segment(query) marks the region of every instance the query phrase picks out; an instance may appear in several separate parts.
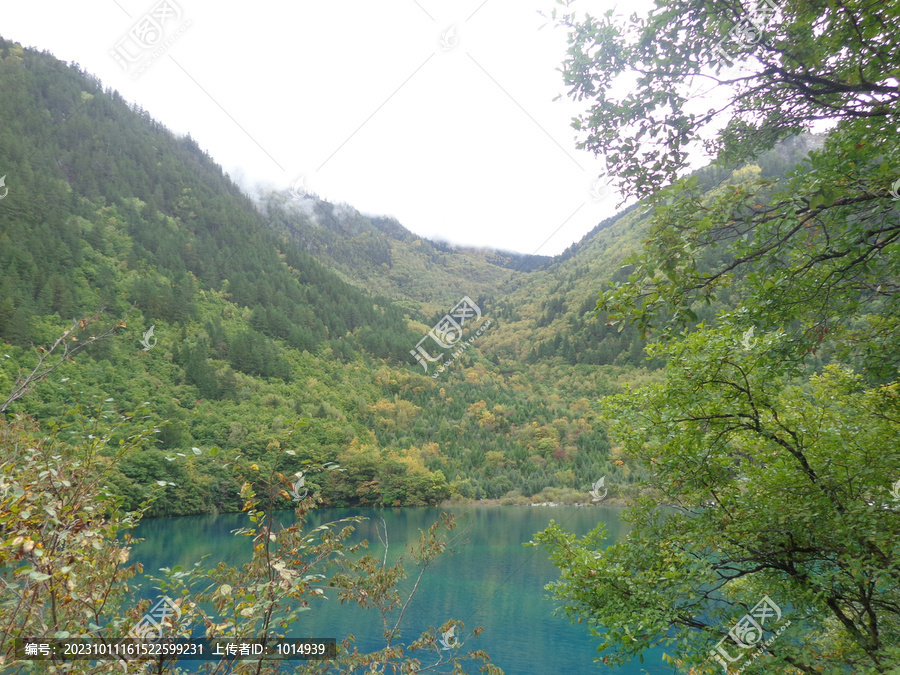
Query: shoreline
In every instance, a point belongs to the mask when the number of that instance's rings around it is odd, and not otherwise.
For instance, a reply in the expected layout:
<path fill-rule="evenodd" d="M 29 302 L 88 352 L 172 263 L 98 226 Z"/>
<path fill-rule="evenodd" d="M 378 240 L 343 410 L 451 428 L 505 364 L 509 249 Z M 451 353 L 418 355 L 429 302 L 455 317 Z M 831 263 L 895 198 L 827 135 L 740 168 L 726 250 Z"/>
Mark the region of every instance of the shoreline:
<path fill-rule="evenodd" d="M 448 508 L 462 506 L 489 506 L 516 507 L 582 507 L 586 508 L 599 507 L 607 507 L 624 508 L 632 505 L 629 500 L 618 498 L 607 498 L 599 502 L 583 501 L 579 502 L 553 501 L 536 502 L 528 501 L 526 497 L 521 501 L 510 501 L 504 498 L 497 498 L 493 499 L 469 500 L 462 501 L 452 500 L 445 500 L 436 506 L 443 508 Z"/>
<path fill-rule="evenodd" d="M 607 498 L 597 503 L 589 502 L 532 502 L 528 501 L 512 502 L 505 498 L 457 501 L 445 500 L 437 504 L 423 505 L 394 505 L 384 506 L 372 505 L 336 506 L 328 504 L 321 504 L 314 507 L 309 511 L 324 509 L 373 509 L 444 508 L 486 506 L 513 507 L 577 507 L 588 508 L 599 507 L 626 508 L 632 504 L 629 500 L 618 498 Z M 181 514 L 176 516 L 145 516 L 141 518 L 141 522 L 171 518 L 187 518 L 239 514 L 244 512 L 240 511 L 224 512 L 210 513 Z M 293 507 L 286 507 L 275 511 L 291 511 Z"/>

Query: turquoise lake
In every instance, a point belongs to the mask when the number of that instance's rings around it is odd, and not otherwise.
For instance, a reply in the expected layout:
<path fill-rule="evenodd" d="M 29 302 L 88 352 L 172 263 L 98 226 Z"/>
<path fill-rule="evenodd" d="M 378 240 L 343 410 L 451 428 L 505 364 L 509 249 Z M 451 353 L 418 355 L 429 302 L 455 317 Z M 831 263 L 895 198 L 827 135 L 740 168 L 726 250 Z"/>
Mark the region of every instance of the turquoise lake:
<path fill-rule="evenodd" d="M 548 560 L 545 549 L 521 546 L 554 520 L 575 534 L 585 534 L 601 522 L 606 523 L 610 543 L 627 532 L 627 524 L 620 520 L 621 509 L 606 507 L 502 507 L 494 505 L 450 508 L 322 509 L 308 513 L 308 528 L 352 515 L 370 518 L 356 525 L 353 541 L 369 540 L 369 551 L 381 559 L 384 550 L 374 526 L 383 517 L 387 525 L 390 564 L 403 554 L 409 576 L 399 589 L 410 590 L 416 570 L 405 549 L 446 510 L 457 516 L 459 525 L 453 534 L 464 534 L 455 555 L 443 554 L 428 569 L 400 627 L 403 643 L 414 640 L 430 626 L 438 626 L 452 618 L 464 621 L 466 628 L 461 640 L 471 635 L 471 629 L 481 625 L 485 632 L 465 645 L 465 649 L 484 649 L 507 675 L 537 675 L 607 673 L 626 675 L 673 673 L 677 672 L 661 660 L 662 650 L 645 653 L 643 661 L 616 668 L 595 664 L 596 644 L 584 627 L 552 614 L 557 605 L 542 587 L 557 577 L 557 571 Z M 146 539 L 134 547 L 130 561 L 143 563 L 145 574 L 156 575 L 160 567 L 191 566 L 207 553 L 205 568 L 222 561 L 238 566 L 250 560 L 250 538 L 233 536 L 232 531 L 247 524 L 245 514 L 219 515 L 145 520 L 137 529 L 136 536 Z M 342 639 L 352 633 L 361 652 L 384 647 L 380 614 L 339 602 L 333 598 L 313 604 L 314 610 L 302 614 L 289 636 Z M 156 600 L 160 594 L 145 579 L 141 596 Z M 279 512 L 279 519 L 287 525 L 295 520 L 293 511 Z"/>

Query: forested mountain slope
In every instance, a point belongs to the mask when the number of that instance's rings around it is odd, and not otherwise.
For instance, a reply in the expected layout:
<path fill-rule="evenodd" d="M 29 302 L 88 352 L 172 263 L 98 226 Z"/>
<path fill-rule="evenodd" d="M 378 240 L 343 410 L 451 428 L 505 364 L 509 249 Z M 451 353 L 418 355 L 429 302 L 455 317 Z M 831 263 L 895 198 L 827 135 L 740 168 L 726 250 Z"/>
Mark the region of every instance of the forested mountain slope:
<path fill-rule="evenodd" d="M 524 278 L 528 273 L 483 261 L 488 255 L 446 252 L 452 276 L 421 280 L 443 288 L 423 298 L 424 313 L 415 312 L 410 299 L 398 306 L 347 284 L 278 230 L 190 138 L 180 139 L 86 74 L 47 55 L 5 41 L 0 49 L 0 121 L 0 159 L 9 193 L 0 205 L 0 391 L 11 392 L 17 377 L 27 375 L 43 356 L 31 346 L 49 346 L 76 319 L 104 309 L 103 317 L 66 338 L 70 345 L 121 321 L 112 338 L 96 343 L 62 364 L 27 396 L 9 403 L 7 414 L 26 413 L 43 423 L 59 421 L 68 409 L 142 411 L 159 425 L 157 435 L 118 469 L 112 482 L 132 507 L 159 481 L 174 483 L 153 507 L 155 516 L 239 509 L 238 484 L 204 453 L 221 447 L 221 457 L 243 456 L 290 473 L 313 459 L 340 462 L 346 471 L 310 479 L 310 487 L 329 504 L 423 504 L 448 497 L 499 497 L 515 489 L 529 496 L 553 487 L 582 490 L 605 471 L 618 470 L 600 433 L 592 429 L 589 397 L 614 387 L 618 374 L 595 373 L 586 378 L 533 378 L 517 359 L 501 363 L 486 346 L 492 334 L 508 335 L 495 315 L 490 285 L 499 274 Z M 483 320 L 493 322 L 476 345 L 436 379 L 409 355 L 434 324 L 465 294 L 480 304 Z M 481 279 L 483 293 L 460 280 Z M 429 264 L 432 275 L 445 266 L 438 260 Z"/>
<path fill-rule="evenodd" d="M 429 315 L 444 311 L 459 299 L 460 288 L 472 298 L 492 297 L 506 280 L 523 276 L 515 271 L 527 271 L 547 264 L 551 259 L 545 256 L 527 256 L 482 249 L 465 248 L 428 240 L 412 233 L 394 219 L 366 216 L 347 204 L 332 204 L 310 195 L 271 191 L 260 198 L 260 206 L 270 228 L 339 273 L 344 279 L 360 288 L 397 300 L 412 312 L 420 311 Z"/>
<path fill-rule="evenodd" d="M 344 284 L 311 257 L 292 246 L 283 246 L 265 229 L 251 202 L 190 138 L 178 139 L 142 111 L 130 108 L 115 92 L 102 92 L 99 83 L 46 55 L 26 54 L 8 43 L 3 49 L 2 74 L 5 94 L 0 105 L 3 125 L 0 149 L 11 196 L 1 213 L 3 262 L 1 337 L 19 345 L 48 337 L 36 334 L 32 317 L 55 313 L 65 316 L 87 312 L 102 304 L 122 312 L 122 293 L 139 305 L 146 319 L 179 322 L 197 317 L 195 305 L 202 291 L 221 293 L 235 304 L 252 309 L 253 339 L 263 345 L 262 335 L 281 339 L 294 348 L 312 350 L 325 341 L 363 329 L 355 342 L 378 357 L 401 356 L 410 336 L 403 333 L 403 316 L 386 303 L 376 309 L 371 298 Z M 322 307 L 340 307 L 339 311 L 316 311 Z M 380 334 L 377 345 L 370 340 L 374 331 Z"/>
<path fill-rule="evenodd" d="M 0 204 L 0 392 L 11 391 L 17 375 L 30 372 L 40 357 L 31 345 L 50 345 L 74 319 L 105 308 L 106 326 L 125 320 L 114 337 L 91 346 L 9 408 L 49 423 L 74 406 L 108 405 L 122 412 L 142 408 L 159 425 L 158 434 L 115 475 L 116 488 L 134 506 L 159 479 L 170 483 L 171 497 L 154 505 L 155 516 L 238 509 L 237 484 L 202 452 L 219 447 L 224 458 L 240 455 L 289 473 L 314 460 L 339 462 L 346 471 L 309 479 L 311 488 L 328 504 L 422 504 L 452 498 L 559 499 L 561 489 L 585 496 L 593 481 L 606 474 L 616 495 L 638 476 L 594 424 L 593 399 L 655 376 L 633 328 L 622 331 L 591 315 L 598 285 L 620 277 L 623 257 L 636 249 L 647 227 L 641 204 L 606 222 L 553 261 L 435 245 L 408 232 L 400 224 L 315 200 L 300 205 L 287 194 L 269 194 L 260 205 L 250 201 L 190 138 L 181 139 L 76 68 L 11 43 L 2 43 L 0 77 L 5 95 L 0 102 L 0 160 L 10 193 Z M 479 305 L 481 322 L 462 336 L 473 341 L 440 372 L 435 361 L 426 372 L 410 353 L 464 295 Z M 708 170 L 710 185 L 732 173 Z"/>
<path fill-rule="evenodd" d="M 622 262 L 640 250 L 648 234 L 650 208 L 642 201 L 604 221 L 561 255 L 525 277 L 512 278 L 504 288 L 505 293 L 497 301 L 496 315 L 508 328 L 505 339 L 494 333 L 487 343 L 498 357 L 531 363 L 554 362 L 600 366 L 613 365 L 638 367 L 648 365 L 643 349 L 645 344 L 635 326 L 609 320 L 605 313 L 595 313 L 599 291 L 605 284 L 624 282 L 635 268 Z M 802 165 L 810 150 L 822 147 L 823 137 L 808 134 L 788 139 L 761 155 L 752 163 L 732 171 L 712 165 L 692 173 L 706 199 L 712 199 L 733 185 L 739 185 L 754 178 L 781 179 L 792 169 Z M 725 305 L 739 301 L 739 294 L 733 297 L 724 295 L 717 301 L 699 310 L 698 320 L 710 319 Z M 649 363 L 651 367 L 658 367 L 661 362 L 657 360 Z"/>

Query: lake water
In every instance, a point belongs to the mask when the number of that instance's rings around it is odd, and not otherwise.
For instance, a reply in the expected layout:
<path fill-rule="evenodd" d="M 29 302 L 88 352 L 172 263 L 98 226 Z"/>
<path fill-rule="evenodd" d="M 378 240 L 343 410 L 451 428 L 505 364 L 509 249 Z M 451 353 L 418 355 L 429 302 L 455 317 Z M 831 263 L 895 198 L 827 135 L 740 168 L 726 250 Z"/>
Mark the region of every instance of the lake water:
<path fill-rule="evenodd" d="M 455 555 L 442 555 L 427 571 L 401 625 L 401 644 L 415 639 L 430 626 L 437 627 L 452 618 L 464 621 L 467 635 L 476 625 L 485 628 L 483 633 L 464 647 L 484 649 L 507 675 L 535 675 L 609 673 L 627 675 L 673 673 L 673 669 L 661 661 L 662 649 L 649 652 L 639 661 L 617 669 L 595 664 L 596 644 L 584 627 L 552 614 L 556 604 L 542 587 L 559 576 L 548 560 L 545 549 L 521 546 L 554 520 L 573 533 L 585 534 L 602 521 L 607 525 L 610 543 L 627 532 L 627 525 L 620 520 L 621 509 L 612 508 L 475 506 L 446 508 L 364 509 L 323 509 L 309 512 L 308 527 L 345 517 L 360 515 L 371 519 L 358 524 L 355 540 L 368 539 L 371 553 L 381 559 L 384 550 L 374 527 L 379 515 L 387 522 L 390 564 L 403 554 L 409 578 L 400 587 L 401 592 L 410 588 L 417 569 L 406 553 L 406 543 L 411 543 L 446 510 L 457 515 L 459 526 L 453 533 L 466 533 Z M 145 572 L 155 576 L 160 567 L 191 566 L 206 554 L 211 554 L 203 567 L 209 568 L 221 561 L 238 566 L 250 560 L 250 538 L 234 536 L 231 531 L 248 523 L 244 513 L 146 520 L 135 534 L 147 540 L 135 546 L 130 561 L 143 563 Z M 380 614 L 329 599 L 316 604 L 293 625 L 291 637 L 343 638 L 352 633 L 361 652 L 384 647 Z M 160 594 L 145 581 L 142 596 L 155 600 Z M 278 514 L 287 523 L 294 519 L 293 511 Z"/>

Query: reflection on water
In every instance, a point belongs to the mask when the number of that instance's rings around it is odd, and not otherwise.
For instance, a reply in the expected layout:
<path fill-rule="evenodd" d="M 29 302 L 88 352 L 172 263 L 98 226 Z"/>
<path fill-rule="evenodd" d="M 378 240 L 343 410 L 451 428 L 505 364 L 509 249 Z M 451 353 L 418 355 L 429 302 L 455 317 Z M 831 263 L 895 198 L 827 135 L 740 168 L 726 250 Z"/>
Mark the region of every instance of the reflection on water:
<path fill-rule="evenodd" d="M 453 555 L 442 555 L 427 571 L 401 625 L 402 641 L 412 641 L 430 626 L 438 626 L 452 617 L 465 622 L 467 632 L 480 625 L 485 631 L 466 648 L 483 648 L 507 675 L 540 675 L 608 672 L 626 675 L 673 673 L 672 669 L 661 662 L 661 649 L 645 654 L 645 662 L 614 669 L 593 664 L 596 646 L 582 625 L 572 625 L 565 618 L 552 616 L 555 605 L 542 586 L 558 577 L 544 550 L 521 546 L 553 520 L 581 536 L 601 522 L 606 523 L 610 543 L 627 532 L 627 525 L 619 520 L 620 510 L 612 508 L 471 506 L 450 508 L 322 509 L 309 513 L 308 527 L 359 514 L 370 519 L 356 525 L 353 541 L 369 540 L 369 552 L 381 559 L 385 550 L 375 529 L 381 515 L 388 526 L 388 563 L 394 562 L 445 509 L 458 516 L 459 527 L 453 533 L 465 532 Z M 146 574 L 157 575 L 160 568 L 179 565 L 188 568 L 208 554 L 204 567 L 209 568 L 221 561 L 238 566 L 250 560 L 251 538 L 233 536 L 232 530 L 249 525 L 246 514 L 149 519 L 140 525 L 135 535 L 147 540 L 135 546 L 130 562 L 142 562 Z M 332 637 L 341 639 L 352 633 L 361 652 L 384 647 L 380 614 L 340 603 L 333 597 L 321 601 L 295 623 L 290 637 Z M 409 592 L 415 579 L 413 562 L 406 555 L 408 578 L 399 590 Z M 151 582 L 143 580 L 142 596 L 153 599 L 160 595 Z M 293 511 L 279 512 L 279 520 L 286 525 L 295 521 Z"/>

